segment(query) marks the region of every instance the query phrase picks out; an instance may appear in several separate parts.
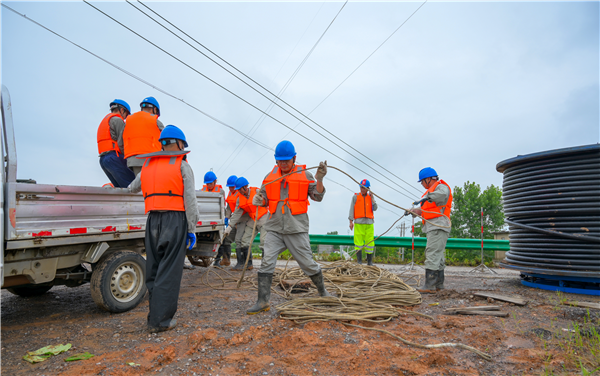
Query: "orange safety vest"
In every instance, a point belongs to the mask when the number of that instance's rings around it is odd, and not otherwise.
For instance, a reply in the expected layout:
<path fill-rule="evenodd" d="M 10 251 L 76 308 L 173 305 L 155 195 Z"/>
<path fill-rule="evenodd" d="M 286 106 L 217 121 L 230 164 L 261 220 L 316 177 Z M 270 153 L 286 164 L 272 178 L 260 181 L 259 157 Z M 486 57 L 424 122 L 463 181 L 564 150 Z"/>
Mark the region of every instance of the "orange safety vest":
<path fill-rule="evenodd" d="M 374 219 L 374 214 L 372 208 L 372 200 L 371 195 L 367 194 L 365 197 L 360 193 L 356 193 L 357 198 L 354 207 L 354 219 L 361 218 L 367 218 Z"/>
<path fill-rule="evenodd" d="M 268 211 L 266 207 L 258 207 L 258 216 L 256 216 L 256 212 L 257 206 L 253 205 L 252 201 L 257 192 L 258 188 L 254 187 L 249 187 L 250 191 L 249 198 L 247 198 L 242 194 L 238 194 L 239 201 L 239 205 L 253 220 L 257 220 L 261 218 L 265 215 Z"/>
<path fill-rule="evenodd" d="M 237 198 L 239 194 L 239 193 L 237 190 L 232 193 L 230 191 L 226 199 L 227 204 L 228 204 L 231 211 L 232 212 L 234 212 L 237 200 Z"/>
<path fill-rule="evenodd" d="M 121 151 L 117 142 L 111 138 L 110 129 L 109 123 L 110 119 L 116 116 L 122 119 L 121 114 L 111 113 L 106 115 L 99 125 L 97 133 L 98 153 L 101 154 L 108 151 L 114 150 L 118 155 Z"/>
<path fill-rule="evenodd" d="M 125 158 L 141 154 L 145 154 L 160 151 L 161 147 L 159 140 L 161 132 L 157 125 L 157 121 L 158 115 L 154 115 L 143 111 L 140 111 L 131 115 L 127 118 L 126 125 L 123 133 L 124 149 Z"/>
<path fill-rule="evenodd" d="M 428 192 L 433 192 L 439 183 L 447 186 L 450 190 L 450 194 L 447 203 L 443 206 L 439 206 L 434 202 L 425 201 L 425 202 L 421 204 L 422 213 L 422 217 L 428 220 L 438 217 L 445 216 L 450 218 L 450 214 L 452 205 L 453 198 L 451 189 L 449 185 L 443 180 L 439 180 L 422 195 L 423 198 Z"/>
<path fill-rule="evenodd" d="M 221 192 L 222 188 L 222 186 L 220 185 L 215 185 L 215 186 L 212 191 L 209 191 L 206 184 L 202 187 L 201 191 L 210 192 Z"/>
<path fill-rule="evenodd" d="M 183 178 L 181 172 L 181 165 L 184 155 L 176 156 L 160 156 L 150 157 L 146 159 L 142 167 L 141 180 L 141 186 L 145 202 L 145 209 L 146 213 L 153 210 L 180 211 L 185 211 L 184 201 L 183 197 L 184 189 Z"/>
<path fill-rule="evenodd" d="M 295 215 L 307 213 L 309 204 L 308 197 L 308 192 L 309 184 L 315 181 L 308 180 L 304 171 L 295 173 L 284 178 L 275 183 L 271 184 L 265 186 L 266 193 L 269 204 L 269 212 L 276 213 L 278 203 L 283 201 L 282 212 L 283 214 L 286 205 L 290 210 L 292 215 Z M 280 169 L 276 165 L 271 173 L 263 180 L 263 185 L 269 183 L 282 176 Z M 288 187 L 288 198 L 282 200 L 280 194 L 282 184 Z M 292 171 L 299 171 L 305 169 L 307 165 L 297 165 L 292 167 Z"/>

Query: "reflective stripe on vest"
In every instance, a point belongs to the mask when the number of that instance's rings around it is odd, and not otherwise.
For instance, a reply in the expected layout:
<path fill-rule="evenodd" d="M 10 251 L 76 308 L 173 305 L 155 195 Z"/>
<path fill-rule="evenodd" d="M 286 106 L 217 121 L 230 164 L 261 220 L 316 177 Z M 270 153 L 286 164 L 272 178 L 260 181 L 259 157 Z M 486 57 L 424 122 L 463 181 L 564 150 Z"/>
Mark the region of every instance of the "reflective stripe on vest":
<path fill-rule="evenodd" d="M 126 124 L 123 134 L 124 150 L 125 158 L 141 154 L 151 153 L 162 150 L 159 140 L 161 132 L 157 125 L 157 120 L 158 116 L 142 111 L 130 115 L 127 119 Z"/>
<path fill-rule="evenodd" d="M 256 216 L 256 212 L 257 206 L 253 205 L 252 201 L 257 192 L 258 188 L 254 187 L 249 187 L 250 191 L 249 198 L 246 198 L 243 194 L 239 194 L 238 199 L 239 197 L 239 204 L 240 208 L 244 210 L 254 221 L 263 217 L 269 210 L 265 207 L 258 207 L 258 216 Z"/>
<path fill-rule="evenodd" d="M 110 133 L 110 127 L 109 122 L 112 118 L 116 116 L 122 119 L 121 114 L 111 113 L 106 115 L 100 124 L 97 133 L 98 153 L 101 154 L 105 152 L 113 150 L 117 152 L 118 155 L 121 152 L 118 145 L 117 141 L 113 140 Z"/>
<path fill-rule="evenodd" d="M 145 203 L 145 207 L 146 213 L 153 210 L 185 211 L 183 195 L 184 190 L 183 179 L 181 172 L 181 165 L 184 155 L 179 156 L 160 156 L 147 158 L 142 166 L 141 179 L 141 185 Z"/>
<path fill-rule="evenodd" d="M 215 186 L 212 191 L 209 191 L 206 184 L 202 187 L 201 191 L 210 192 L 221 192 L 222 188 L 222 186 L 220 185 L 215 185 Z"/>
<path fill-rule="evenodd" d="M 365 196 L 359 193 L 357 193 L 356 201 L 354 207 L 354 219 L 361 218 L 367 218 L 374 219 L 374 214 L 372 208 L 372 197 L 368 194 Z"/>
<path fill-rule="evenodd" d="M 237 190 L 232 193 L 230 191 L 226 199 L 227 204 L 228 204 L 231 211 L 232 212 L 234 212 L 237 200 L 237 198 L 239 194 L 239 193 Z"/>
<path fill-rule="evenodd" d="M 422 211 L 422 217 L 428 220 L 439 217 L 444 216 L 450 218 L 450 214 L 452 205 L 453 198 L 451 189 L 449 185 L 443 180 L 439 180 L 423 194 L 422 198 L 429 192 L 433 192 L 438 185 L 442 184 L 448 187 L 450 194 L 447 202 L 443 206 L 439 206 L 434 202 L 425 201 L 421 206 Z"/>
<path fill-rule="evenodd" d="M 308 180 L 304 171 L 295 173 L 266 186 L 265 187 L 267 197 L 269 204 L 269 211 L 272 215 L 277 209 L 278 202 L 285 202 L 281 209 L 284 214 L 284 207 L 288 207 L 292 215 L 295 215 L 307 213 L 309 204 L 308 197 L 308 192 L 309 184 L 315 181 Z M 280 169 L 276 165 L 271 173 L 263 180 L 263 185 L 269 183 L 282 176 Z M 288 188 L 288 198 L 282 199 L 280 195 L 282 186 Z M 297 165 L 292 167 L 292 171 L 299 171 L 305 169 L 307 165 Z"/>

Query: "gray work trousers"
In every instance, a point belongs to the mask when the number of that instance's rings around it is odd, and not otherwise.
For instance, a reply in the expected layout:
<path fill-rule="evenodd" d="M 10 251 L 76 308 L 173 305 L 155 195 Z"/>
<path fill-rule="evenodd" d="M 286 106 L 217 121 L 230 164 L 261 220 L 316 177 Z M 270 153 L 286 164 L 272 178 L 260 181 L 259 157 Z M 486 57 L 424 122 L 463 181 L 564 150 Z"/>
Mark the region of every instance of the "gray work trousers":
<path fill-rule="evenodd" d="M 146 284 L 149 294 L 149 303 L 148 326 L 152 328 L 168 327 L 177 310 L 178 300 L 186 251 L 187 219 L 184 211 L 150 211 L 147 220 L 145 237 L 146 259 Z"/>
<path fill-rule="evenodd" d="M 237 226 L 234 226 L 228 236 L 224 239 L 222 244 L 225 245 L 230 245 L 235 241 L 237 233 Z"/>
<path fill-rule="evenodd" d="M 272 274 L 275 269 L 278 256 L 287 249 L 288 249 L 302 270 L 309 276 L 315 275 L 321 271 L 320 266 L 312 259 L 312 251 L 310 247 L 309 233 L 283 234 L 275 232 L 268 232 L 265 237 L 264 246 L 264 254 L 259 272 Z"/>
<path fill-rule="evenodd" d="M 254 219 L 247 222 L 242 238 L 240 246 L 243 247 L 251 247 L 252 243 L 254 239 L 252 239 L 252 235 L 254 228 Z M 256 229 L 254 234 L 255 236 L 260 233 L 260 243 L 259 248 L 264 251 L 264 241 L 266 233 L 262 233 L 262 229 L 268 218 L 268 214 L 264 214 L 257 222 L 256 225 Z"/>
<path fill-rule="evenodd" d="M 431 230 L 426 233 L 427 241 L 425 252 L 425 269 L 433 270 L 435 271 L 444 270 L 445 266 L 445 247 L 450 233 L 440 229 L 438 230 Z"/>

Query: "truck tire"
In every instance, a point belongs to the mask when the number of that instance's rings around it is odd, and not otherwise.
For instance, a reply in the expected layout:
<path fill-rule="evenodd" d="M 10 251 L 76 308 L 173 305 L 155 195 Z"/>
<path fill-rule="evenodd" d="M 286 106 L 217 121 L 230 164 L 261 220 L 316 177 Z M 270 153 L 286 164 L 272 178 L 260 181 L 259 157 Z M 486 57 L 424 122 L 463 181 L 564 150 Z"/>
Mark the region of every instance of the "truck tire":
<path fill-rule="evenodd" d="M 13 287 L 6 289 L 11 293 L 23 297 L 30 297 L 42 295 L 51 289 L 54 286 L 51 284 L 41 284 L 39 285 L 29 285 Z"/>
<path fill-rule="evenodd" d="M 92 274 L 90 286 L 92 298 L 99 307 L 107 311 L 115 313 L 125 312 L 134 308 L 141 302 L 145 295 L 147 290 L 145 283 L 146 263 L 145 259 L 137 253 L 130 251 L 118 251 L 107 256 L 100 260 Z"/>

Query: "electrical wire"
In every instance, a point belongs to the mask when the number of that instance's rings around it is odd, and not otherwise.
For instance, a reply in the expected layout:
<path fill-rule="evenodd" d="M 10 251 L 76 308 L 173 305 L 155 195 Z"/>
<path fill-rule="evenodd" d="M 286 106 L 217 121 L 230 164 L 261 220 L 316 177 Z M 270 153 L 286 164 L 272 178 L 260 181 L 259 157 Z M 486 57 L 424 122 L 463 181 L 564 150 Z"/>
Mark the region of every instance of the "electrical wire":
<path fill-rule="evenodd" d="M 172 98 L 181 102 L 214 121 L 232 130 L 260 146 L 269 150 L 274 150 L 274 149 L 260 141 L 251 137 L 232 126 L 205 112 L 182 99 L 175 96 L 151 83 L 111 62 L 85 48 L 32 19 L 23 14 L 20 13 L 3 3 L 1 5 L 16 14 L 35 24 L 62 39 L 86 52 L 91 55 L 113 67 L 131 77 Z"/>
<path fill-rule="evenodd" d="M 264 94 L 200 50 L 193 46 L 187 41 L 149 15 L 126 0 L 132 6 L 169 32 L 233 76 L 281 109 L 339 148 L 355 158 L 368 167 L 372 169 L 402 189 L 414 195 L 405 188 L 354 155 L 294 114 Z M 196 40 L 180 29 L 143 3 L 139 2 L 144 6 L 204 48 L 206 49 L 244 76 L 274 97 L 291 108 L 310 121 L 370 161 L 374 163 L 384 170 L 407 184 L 415 190 L 419 191 L 419 189 L 402 179 L 344 141 L 308 117 L 291 105 L 239 70 L 230 64 Z M 257 110 L 309 141 L 318 146 L 316 143 L 298 132 L 293 128 L 286 125 L 239 96 L 189 65 L 125 25 L 85 0 L 84 2 L 144 40 L 189 68 Z M 345 162 L 355 168 L 359 169 L 348 162 Z"/>

